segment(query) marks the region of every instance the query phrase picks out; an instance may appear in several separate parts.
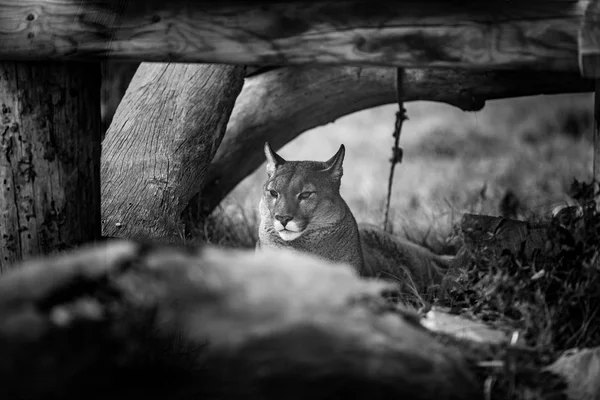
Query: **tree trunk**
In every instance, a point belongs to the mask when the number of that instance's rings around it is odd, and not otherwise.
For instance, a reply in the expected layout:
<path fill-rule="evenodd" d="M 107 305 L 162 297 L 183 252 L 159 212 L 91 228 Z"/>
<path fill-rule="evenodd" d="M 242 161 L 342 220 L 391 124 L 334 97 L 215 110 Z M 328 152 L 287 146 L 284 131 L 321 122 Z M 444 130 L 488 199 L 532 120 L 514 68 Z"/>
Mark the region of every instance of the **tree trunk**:
<path fill-rule="evenodd" d="M 99 238 L 100 232 L 100 142 L 101 132 L 100 109 L 100 63 L 64 63 L 2 62 L 0 66 L 0 105 L 1 109 L 0 140 L 2 151 L 0 158 L 0 271 L 17 261 L 36 255 L 62 249 Z"/>
<path fill-rule="evenodd" d="M 181 213 L 191 198 L 199 189 L 205 174 L 224 134 L 235 100 L 243 85 L 244 68 L 239 66 L 180 64 L 162 64 L 142 63 L 138 69 L 114 117 L 103 144 L 102 165 L 102 198 L 103 232 L 105 236 L 173 240 L 182 234 Z"/>
<path fill-rule="evenodd" d="M 347 114 L 396 101 L 395 80 L 395 69 L 375 67 L 364 68 L 354 67 L 285 67 L 264 71 L 248 78 L 234 108 L 226 133 L 208 172 L 200 195 L 194 197 L 189 209 L 193 220 L 201 219 L 213 210 L 226 195 L 243 179 L 261 165 L 264 160 L 263 145 L 268 140 L 277 150 L 305 131 L 331 122 Z M 487 72 L 433 69 L 406 69 L 402 92 L 402 101 L 423 100 L 437 101 L 454 105 L 464 110 L 480 110 L 487 99 L 570 92 L 585 92 L 594 90 L 594 82 L 583 79 L 576 73 L 563 73 L 523 71 L 509 71 Z"/>

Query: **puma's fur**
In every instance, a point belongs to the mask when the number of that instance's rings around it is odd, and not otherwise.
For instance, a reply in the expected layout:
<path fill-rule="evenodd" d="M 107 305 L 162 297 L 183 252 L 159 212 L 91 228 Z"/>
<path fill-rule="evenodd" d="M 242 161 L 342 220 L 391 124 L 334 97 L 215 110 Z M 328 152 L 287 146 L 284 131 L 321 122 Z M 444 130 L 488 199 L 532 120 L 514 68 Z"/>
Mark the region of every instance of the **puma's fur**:
<path fill-rule="evenodd" d="M 438 255 L 415 243 L 397 236 L 389 234 L 377 226 L 370 224 L 360 223 L 359 228 L 365 265 L 368 265 L 369 276 L 402 281 L 411 281 L 416 288 L 422 291 L 433 283 L 439 283 L 455 257 Z"/>
<path fill-rule="evenodd" d="M 389 234 L 373 225 L 361 224 L 360 230 L 351 211 L 339 193 L 343 171 L 342 166 L 345 150 L 343 144 L 331 159 L 325 162 L 309 161 L 287 161 L 280 156 L 266 142 L 265 149 L 268 179 L 264 185 L 259 207 L 260 213 L 259 237 L 257 247 L 287 248 L 310 253 L 335 262 L 344 262 L 354 267 L 361 275 L 389 279 L 403 279 L 408 275 L 420 288 L 442 277 L 442 270 L 448 267 L 451 258 L 437 255 L 416 244 Z"/>

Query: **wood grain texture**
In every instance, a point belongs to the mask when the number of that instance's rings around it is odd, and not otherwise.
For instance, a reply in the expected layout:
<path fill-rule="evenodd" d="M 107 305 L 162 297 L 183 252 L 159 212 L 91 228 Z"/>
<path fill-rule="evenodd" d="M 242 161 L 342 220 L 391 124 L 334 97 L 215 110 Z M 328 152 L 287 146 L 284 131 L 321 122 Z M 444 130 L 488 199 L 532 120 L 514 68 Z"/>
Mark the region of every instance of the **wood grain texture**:
<path fill-rule="evenodd" d="M 396 101 L 394 69 L 377 67 L 291 67 L 273 69 L 247 78 L 243 90 L 237 100 L 223 140 L 209 169 L 200 196 L 195 196 L 189 207 L 193 220 L 209 214 L 235 186 L 264 162 L 263 146 L 266 140 L 277 150 L 305 131 L 331 122 L 350 113 Z M 456 106 L 464 110 L 480 110 L 487 99 L 568 92 L 585 92 L 594 90 L 593 82 L 581 78 L 578 72 L 568 73 L 556 73 L 537 71 L 506 71 L 488 72 L 435 69 L 406 69 L 402 101 L 425 100 L 443 102 Z"/>
<path fill-rule="evenodd" d="M 99 238 L 100 233 L 100 145 L 100 65 L 96 63 L 62 63 L 2 62 L 0 68 L 0 271 L 17 261 Z"/>
<path fill-rule="evenodd" d="M 421 0 L 388 1 L 384 0 L 311 1 L 197 1 L 71 0 L 0 0 L 0 59 L 98 59 L 111 58 L 125 60 L 194 62 L 240 64 L 351 64 L 419 67 L 514 68 L 578 70 L 578 34 L 584 12 L 590 0 L 469 1 Z"/>
<path fill-rule="evenodd" d="M 102 202 L 103 232 L 104 236 L 144 239 L 181 239 L 180 215 L 192 196 L 199 190 L 203 178 L 224 134 L 235 100 L 243 85 L 244 67 L 237 66 L 182 64 L 142 63 L 138 68 L 114 117 L 103 143 L 102 162 Z"/>
<path fill-rule="evenodd" d="M 109 127 L 115 112 L 126 91 L 128 86 L 140 63 L 134 62 L 107 60 L 102 63 L 102 93 L 101 97 L 102 107 L 102 119 L 105 132 Z M 253 75 L 277 68 L 279 66 L 246 66 L 246 71 L 245 78 Z"/>
<path fill-rule="evenodd" d="M 600 0 L 591 0 L 585 12 L 579 35 L 579 60 L 582 76 L 589 78 L 596 78 L 600 79 Z"/>

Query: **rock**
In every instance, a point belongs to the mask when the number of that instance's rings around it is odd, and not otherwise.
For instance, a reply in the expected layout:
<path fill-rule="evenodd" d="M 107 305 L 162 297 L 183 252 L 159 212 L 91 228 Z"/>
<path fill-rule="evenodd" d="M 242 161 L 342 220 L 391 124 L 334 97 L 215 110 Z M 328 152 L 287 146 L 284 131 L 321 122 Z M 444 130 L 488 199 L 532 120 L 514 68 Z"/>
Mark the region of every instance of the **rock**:
<path fill-rule="evenodd" d="M 567 382 L 567 395 L 570 400 L 596 400 L 600 399 L 600 347 L 579 350 L 575 349 L 567 351 L 563 355 L 546 369 L 563 377 Z"/>
<path fill-rule="evenodd" d="M 12 269 L 0 279 L 0 399 L 165 399 L 307 399 L 482 399 L 481 386 L 457 348 L 444 345 L 407 313 L 390 308 L 380 294 L 395 288 L 389 283 L 359 278 L 349 266 L 331 264 L 302 254 L 279 251 L 227 251 L 211 247 L 189 249 L 110 241 L 53 258 L 40 259 Z"/>

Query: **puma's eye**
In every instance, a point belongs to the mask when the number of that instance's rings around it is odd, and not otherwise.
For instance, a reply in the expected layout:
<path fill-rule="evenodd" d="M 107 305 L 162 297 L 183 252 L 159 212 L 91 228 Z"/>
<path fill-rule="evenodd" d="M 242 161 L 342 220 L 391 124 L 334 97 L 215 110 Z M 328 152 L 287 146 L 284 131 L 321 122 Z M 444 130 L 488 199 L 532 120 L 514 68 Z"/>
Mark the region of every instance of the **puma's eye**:
<path fill-rule="evenodd" d="M 278 192 L 274 190 L 269 190 L 269 194 L 274 198 L 277 198 L 278 196 Z"/>
<path fill-rule="evenodd" d="M 311 196 L 312 192 L 303 192 L 298 195 L 298 197 L 301 201 L 302 200 L 309 198 Z"/>

